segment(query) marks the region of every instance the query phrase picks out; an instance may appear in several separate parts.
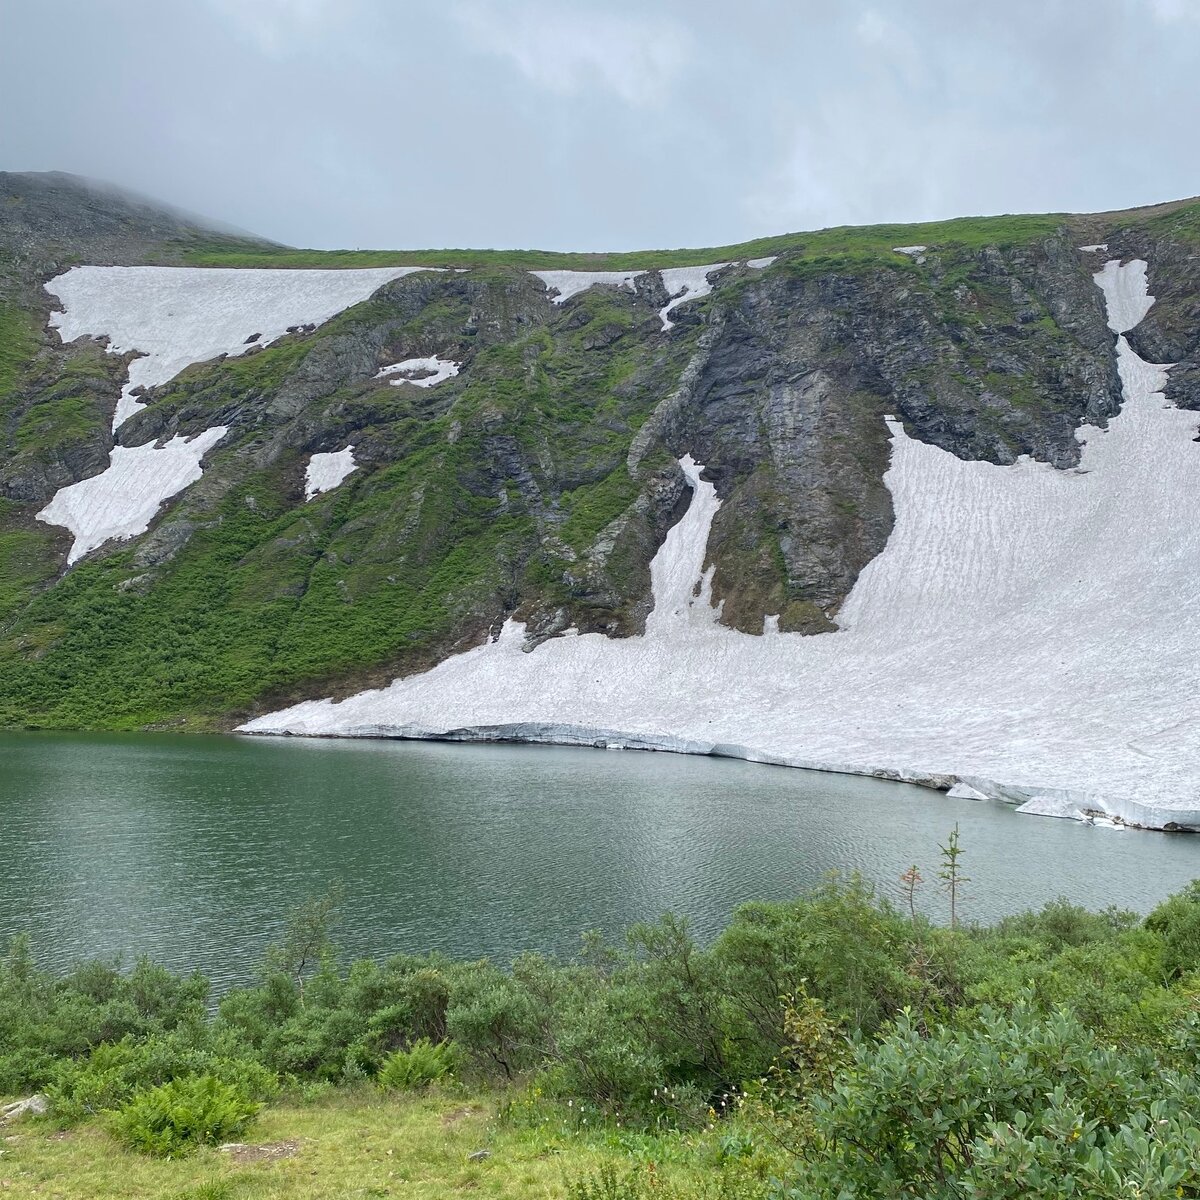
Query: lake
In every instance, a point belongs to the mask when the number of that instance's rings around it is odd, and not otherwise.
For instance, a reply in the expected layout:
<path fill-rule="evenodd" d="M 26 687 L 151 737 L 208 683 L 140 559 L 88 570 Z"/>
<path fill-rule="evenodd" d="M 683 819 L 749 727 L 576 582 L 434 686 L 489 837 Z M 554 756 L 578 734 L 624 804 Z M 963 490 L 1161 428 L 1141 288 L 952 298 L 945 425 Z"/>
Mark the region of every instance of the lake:
<path fill-rule="evenodd" d="M 788 898 L 820 882 L 828 871 L 859 872 L 898 901 L 898 876 L 916 862 L 927 880 L 918 903 L 934 919 L 945 919 L 946 905 L 935 887 L 939 845 L 958 822 L 969 884 L 961 907 L 968 920 L 988 921 L 1062 895 L 1090 907 L 1119 906 L 1144 911 L 1200 874 L 1200 837 L 1104 829 L 1021 815 L 1000 803 L 954 800 L 923 788 L 870 779 L 678 755 L 530 746 L 150 735 L 0 734 L 0 940 L 27 930 L 40 963 L 64 968 L 80 958 L 148 955 L 177 970 L 201 969 L 220 986 L 249 979 L 293 905 L 341 880 L 347 900 L 335 940 L 348 957 L 434 950 L 506 960 L 525 949 L 571 954 L 588 928 L 616 934 L 629 923 L 671 910 L 687 916 L 702 940 L 716 934 L 743 900 Z"/>

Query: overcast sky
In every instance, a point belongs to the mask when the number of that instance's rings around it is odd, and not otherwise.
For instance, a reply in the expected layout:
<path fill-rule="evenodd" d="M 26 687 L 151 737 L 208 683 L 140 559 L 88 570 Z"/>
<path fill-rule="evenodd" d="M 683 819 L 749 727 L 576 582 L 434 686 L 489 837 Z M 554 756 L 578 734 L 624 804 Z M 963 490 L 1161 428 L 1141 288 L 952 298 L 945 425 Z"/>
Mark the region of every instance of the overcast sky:
<path fill-rule="evenodd" d="M 717 244 L 832 224 L 922 220 L 972 213 L 1113 209 L 1200 193 L 1200 0 L 277 0 L 0 0 L 0 169 L 73 171 L 106 179 L 288 243 L 318 247 L 519 247 L 607 249 Z"/>

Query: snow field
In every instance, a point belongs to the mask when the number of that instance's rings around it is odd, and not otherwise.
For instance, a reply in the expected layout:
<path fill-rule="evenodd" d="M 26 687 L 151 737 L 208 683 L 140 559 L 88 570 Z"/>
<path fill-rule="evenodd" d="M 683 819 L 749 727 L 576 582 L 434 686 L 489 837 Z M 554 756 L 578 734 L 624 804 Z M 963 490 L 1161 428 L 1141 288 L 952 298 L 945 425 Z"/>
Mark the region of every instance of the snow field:
<path fill-rule="evenodd" d="M 681 460 L 694 500 L 650 564 L 655 605 L 643 637 L 616 639 L 571 633 L 524 652 L 524 627 L 510 619 L 498 639 L 446 660 L 431 670 L 340 701 L 313 700 L 247 723 L 246 732 L 355 736 L 503 737 L 736 755 L 750 760 L 903 778 L 956 787 L 956 794 L 1021 802 L 1032 812 L 1088 818 L 1097 813 L 1134 825 L 1200 827 L 1200 646 L 1193 618 L 1200 598 L 1200 524 L 1182 498 L 1200 493 L 1200 454 L 1193 442 L 1195 417 L 1165 404 L 1166 368 L 1142 361 L 1121 336 L 1116 351 L 1126 401 L 1106 432 L 1084 426 L 1081 469 L 1067 473 L 1025 458 L 1007 467 L 964 460 L 911 438 L 891 420 L 892 456 L 885 480 L 893 496 L 897 521 L 884 551 L 864 569 L 839 615 L 839 632 L 815 637 L 779 633 L 770 617 L 760 638 L 719 626 L 703 561 L 719 499 L 689 457 Z M 1130 329 L 1151 307 L 1143 262 L 1107 263 L 1097 274 L 1114 332 Z"/>
<path fill-rule="evenodd" d="M 50 323 L 65 344 L 85 335 L 109 338 L 109 353 L 137 352 L 114 419 L 113 430 L 144 406 L 129 394 L 134 388 L 163 385 L 188 366 L 224 355 L 236 356 L 280 338 L 292 327 L 320 323 L 367 298 L 388 281 L 428 268 L 404 267 L 357 270 L 301 270 L 86 266 L 73 268 L 46 284 L 46 290 L 63 304 L 63 311 L 51 314 Z"/>

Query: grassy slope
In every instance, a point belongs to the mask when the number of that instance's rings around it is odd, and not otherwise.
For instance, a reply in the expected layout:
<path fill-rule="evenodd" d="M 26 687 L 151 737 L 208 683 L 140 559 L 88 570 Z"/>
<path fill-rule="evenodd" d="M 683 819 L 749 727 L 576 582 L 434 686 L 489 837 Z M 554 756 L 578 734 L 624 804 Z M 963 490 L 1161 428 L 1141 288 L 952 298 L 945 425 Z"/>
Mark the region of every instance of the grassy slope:
<path fill-rule="evenodd" d="M 249 1145 L 298 1142 L 294 1155 L 273 1160 L 242 1162 L 211 1148 L 177 1162 L 154 1159 L 121 1150 L 98 1123 L 57 1134 L 42 1122 L 26 1121 L 12 1129 L 0 1160 L 0 1195 L 11 1198 L 57 1196 L 80 1200 L 173 1197 L 179 1200 L 343 1200 L 347 1197 L 404 1195 L 412 1200 L 434 1200 L 460 1194 L 500 1200 L 529 1200 L 563 1196 L 567 1182 L 592 1173 L 605 1162 L 626 1170 L 631 1159 L 656 1162 L 664 1179 L 699 1183 L 713 1170 L 711 1154 L 700 1137 L 589 1134 L 565 1124 L 565 1108 L 556 1122 L 531 1127 L 498 1120 L 496 1097 L 437 1090 L 422 1096 L 390 1099 L 365 1088 L 307 1104 L 270 1105 L 246 1137 Z M 491 1153 L 488 1159 L 473 1163 L 467 1156 L 483 1148 Z"/>
<path fill-rule="evenodd" d="M 1052 234 L 1067 218 L 1062 214 L 966 218 L 912 225 L 893 224 L 861 227 L 838 227 L 817 231 L 776 236 L 720 247 L 604 253 L 564 253 L 533 250 L 485 250 L 463 249 L 390 251 L 321 251 L 282 248 L 268 253 L 231 252 L 219 247 L 194 247 L 185 257 L 191 265 L 247 267 L 366 267 L 412 265 L 475 267 L 490 265 L 513 266 L 534 269 L 625 270 L 695 265 L 792 253 L 808 258 L 844 258 L 892 256 L 897 245 L 950 244 L 972 247 L 1013 244 Z"/>

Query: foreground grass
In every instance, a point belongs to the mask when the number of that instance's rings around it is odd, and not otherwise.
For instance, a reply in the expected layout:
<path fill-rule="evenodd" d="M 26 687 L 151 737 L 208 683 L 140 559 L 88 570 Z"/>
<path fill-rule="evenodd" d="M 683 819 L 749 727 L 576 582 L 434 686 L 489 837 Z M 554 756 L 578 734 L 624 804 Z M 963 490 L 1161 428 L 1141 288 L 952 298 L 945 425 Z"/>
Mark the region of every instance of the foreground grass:
<path fill-rule="evenodd" d="M 230 1153 L 207 1147 L 177 1162 L 150 1158 L 122 1149 L 98 1122 L 62 1132 L 42 1120 L 21 1120 L 6 1128 L 0 1147 L 0 1197 L 61 1197 L 73 1200 L 170 1197 L 179 1200 L 257 1200 L 403 1196 L 418 1200 L 459 1195 L 529 1200 L 565 1196 L 570 1181 L 591 1174 L 607 1162 L 624 1171 L 634 1162 L 655 1163 L 661 1178 L 685 1185 L 702 1183 L 711 1170 L 701 1141 L 674 1135 L 618 1135 L 612 1130 L 591 1134 L 572 1127 L 566 1112 L 528 1127 L 500 1119 L 498 1097 L 451 1090 L 391 1098 L 365 1088 L 307 1103 L 278 1103 L 267 1108 L 244 1138 L 247 1150 Z M 490 1157 L 474 1162 L 469 1156 L 483 1149 Z"/>

